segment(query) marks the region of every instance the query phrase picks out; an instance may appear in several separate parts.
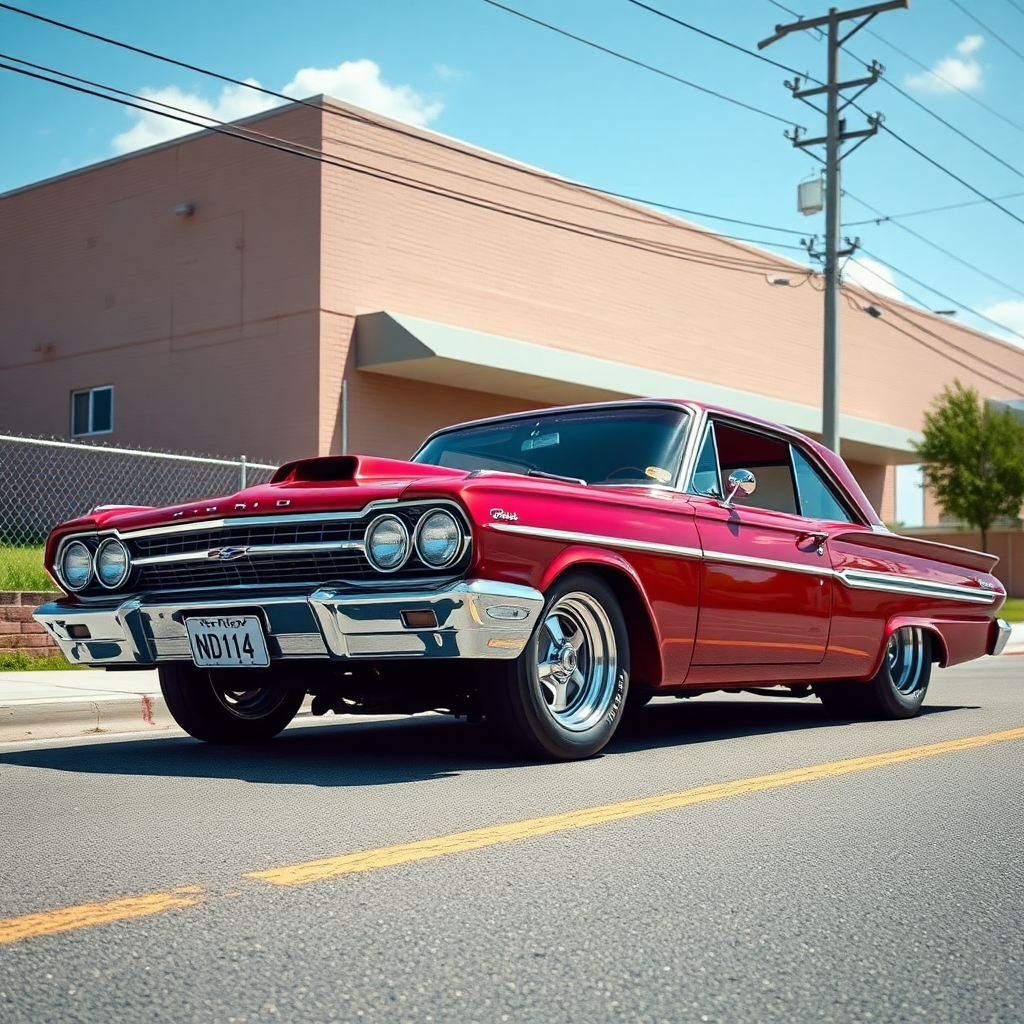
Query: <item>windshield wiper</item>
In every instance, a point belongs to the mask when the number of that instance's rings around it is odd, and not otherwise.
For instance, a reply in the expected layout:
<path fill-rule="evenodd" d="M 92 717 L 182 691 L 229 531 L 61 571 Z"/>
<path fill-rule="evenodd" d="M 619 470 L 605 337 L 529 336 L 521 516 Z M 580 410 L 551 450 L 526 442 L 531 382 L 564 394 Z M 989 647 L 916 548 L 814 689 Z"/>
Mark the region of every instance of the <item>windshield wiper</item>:
<path fill-rule="evenodd" d="M 527 469 L 525 475 L 569 483 L 573 483 L 587 486 L 587 481 L 581 478 L 574 477 L 556 474 L 534 469 Z"/>

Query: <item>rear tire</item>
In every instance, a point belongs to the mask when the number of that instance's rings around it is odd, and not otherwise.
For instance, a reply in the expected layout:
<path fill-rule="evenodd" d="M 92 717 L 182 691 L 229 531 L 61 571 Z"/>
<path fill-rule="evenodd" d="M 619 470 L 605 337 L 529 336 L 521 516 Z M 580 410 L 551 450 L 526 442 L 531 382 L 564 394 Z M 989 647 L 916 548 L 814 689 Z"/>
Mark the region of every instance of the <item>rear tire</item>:
<path fill-rule="evenodd" d="M 629 647 L 624 617 L 610 588 L 595 575 L 575 571 L 559 579 L 549 592 L 538 626 L 519 658 L 513 663 L 494 663 L 486 669 L 480 692 L 485 714 L 491 725 L 514 751 L 533 759 L 569 761 L 594 756 L 609 742 L 621 719 L 628 691 Z"/>
<path fill-rule="evenodd" d="M 814 691 L 830 714 L 836 717 L 859 719 L 904 719 L 916 716 L 919 712 L 928 688 L 932 665 L 930 636 L 919 627 L 903 627 L 894 631 L 889 639 L 881 665 L 875 676 L 867 682 L 845 681 L 823 683 L 815 686 Z"/>
<path fill-rule="evenodd" d="M 230 744 L 263 742 L 275 736 L 291 722 L 304 700 L 304 691 L 286 686 L 267 669 L 201 669 L 189 663 L 177 662 L 158 666 L 161 690 L 168 708 L 176 723 L 194 738 L 208 742 Z"/>

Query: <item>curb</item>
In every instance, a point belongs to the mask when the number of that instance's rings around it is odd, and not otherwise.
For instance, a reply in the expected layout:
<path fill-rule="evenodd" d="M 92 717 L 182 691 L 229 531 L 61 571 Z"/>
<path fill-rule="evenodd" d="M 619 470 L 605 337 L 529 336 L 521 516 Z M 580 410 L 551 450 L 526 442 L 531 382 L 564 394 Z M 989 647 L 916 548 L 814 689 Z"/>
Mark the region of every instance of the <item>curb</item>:
<path fill-rule="evenodd" d="M 160 695 L 137 694 L 130 696 L 111 698 L 49 701 L 0 706 L 0 744 L 25 740 L 48 739 L 135 732 L 180 732 Z"/>

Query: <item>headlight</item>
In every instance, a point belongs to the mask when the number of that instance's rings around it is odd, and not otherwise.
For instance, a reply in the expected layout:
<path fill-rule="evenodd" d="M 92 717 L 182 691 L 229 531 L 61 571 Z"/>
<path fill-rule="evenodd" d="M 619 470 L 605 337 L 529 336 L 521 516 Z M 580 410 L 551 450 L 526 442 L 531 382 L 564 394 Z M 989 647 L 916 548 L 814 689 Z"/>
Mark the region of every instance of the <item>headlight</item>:
<path fill-rule="evenodd" d="M 131 568 L 129 552 L 123 542 L 116 538 L 110 537 L 103 541 L 99 547 L 95 557 L 95 569 L 98 580 L 104 586 L 110 589 L 116 588 L 125 582 Z"/>
<path fill-rule="evenodd" d="M 438 510 L 424 516 L 419 525 L 416 534 L 416 548 L 420 558 L 424 563 L 434 568 L 440 568 L 451 564 L 458 556 L 462 540 L 462 530 L 453 515 L 446 511 Z"/>
<path fill-rule="evenodd" d="M 85 544 L 76 540 L 66 545 L 63 550 L 57 567 L 61 578 L 68 588 L 73 591 L 79 591 L 86 587 L 92 578 L 92 557 L 91 553 Z"/>
<path fill-rule="evenodd" d="M 408 530 L 404 523 L 394 515 L 383 515 L 374 520 L 367 530 L 364 543 L 367 558 L 374 567 L 381 571 L 393 571 L 401 567 L 407 559 L 410 551 L 410 538 Z"/>

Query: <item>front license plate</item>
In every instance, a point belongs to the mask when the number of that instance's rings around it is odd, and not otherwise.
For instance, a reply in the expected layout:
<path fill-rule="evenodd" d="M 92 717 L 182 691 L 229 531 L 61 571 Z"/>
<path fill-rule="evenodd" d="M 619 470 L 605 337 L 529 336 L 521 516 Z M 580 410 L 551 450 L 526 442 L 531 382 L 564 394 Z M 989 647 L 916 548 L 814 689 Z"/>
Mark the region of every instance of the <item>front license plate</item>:
<path fill-rule="evenodd" d="M 269 659 L 260 619 L 256 616 L 232 615 L 193 617 L 185 619 L 193 661 L 199 667 L 264 667 L 269 665 Z"/>

